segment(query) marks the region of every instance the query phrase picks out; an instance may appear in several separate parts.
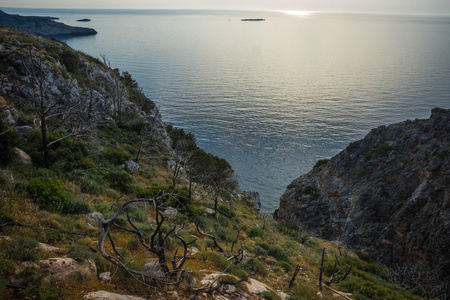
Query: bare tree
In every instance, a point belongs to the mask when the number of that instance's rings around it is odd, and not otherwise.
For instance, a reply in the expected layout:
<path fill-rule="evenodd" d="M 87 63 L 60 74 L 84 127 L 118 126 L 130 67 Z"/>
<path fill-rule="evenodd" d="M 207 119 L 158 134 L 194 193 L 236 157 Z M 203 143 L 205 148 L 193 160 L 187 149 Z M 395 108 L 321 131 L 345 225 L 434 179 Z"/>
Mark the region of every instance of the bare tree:
<path fill-rule="evenodd" d="M 40 53 L 32 53 L 32 46 L 29 46 L 28 56 L 23 59 L 23 69 L 30 85 L 27 90 L 28 100 L 37 115 L 35 125 L 40 129 L 42 137 L 43 155 L 44 163 L 47 168 L 50 166 L 49 153 L 49 146 L 62 140 L 71 137 L 75 137 L 84 133 L 90 125 L 92 121 L 86 122 L 86 107 L 83 107 L 83 101 L 75 99 L 70 95 L 70 91 L 73 86 L 72 82 L 66 82 L 60 81 L 50 63 L 44 59 Z M 49 134 L 61 127 L 64 127 L 68 133 L 53 141 L 49 141 Z"/>
<path fill-rule="evenodd" d="M 117 209 L 113 216 L 99 223 L 99 249 L 102 256 L 119 269 L 123 269 L 138 282 L 153 289 L 164 292 L 171 286 L 175 287 L 181 284 L 189 272 L 183 268 L 190 252 L 189 248 L 197 239 L 188 240 L 180 235 L 180 231 L 184 228 L 185 224 L 179 226 L 166 224 L 169 217 L 164 214 L 164 202 L 167 197 L 176 197 L 177 195 L 162 192 L 158 197 L 151 199 L 132 199 L 122 196 L 115 205 Z M 126 260 L 117 250 L 113 232 L 118 231 L 126 233 L 138 239 L 142 249 L 130 259 Z M 202 232 L 197 223 L 197 230 L 203 236 L 212 238 L 221 252 L 229 256 L 230 264 L 223 272 L 231 265 L 242 261 L 244 253 L 242 242 L 239 249 L 235 250 L 239 237 L 239 230 L 231 247 L 231 253 L 227 253 L 212 235 Z M 130 267 L 130 263 L 134 261 L 141 255 L 152 254 L 157 257 L 157 272 L 139 271 Z M 143 230 L 142 225 L 138 226 L 130 215 L 128 209 L 135 206 L 145 213 L 149 230 Z M 166 245 L 166 240 L 173 236 L 180 241 L 181 249 L 170 250 Z M 218 289 L 210 285 L 190 290 L 196 293 L 212 293 Z M 217 284 L 236 284 L 242 281 L 230 282 L 225 282 Z M 126 224 L 118 222 L 121 217 L 122 221 L 124 215 L 126 219 Z M 170 261 L 166 257 L 173 257 Z"/>

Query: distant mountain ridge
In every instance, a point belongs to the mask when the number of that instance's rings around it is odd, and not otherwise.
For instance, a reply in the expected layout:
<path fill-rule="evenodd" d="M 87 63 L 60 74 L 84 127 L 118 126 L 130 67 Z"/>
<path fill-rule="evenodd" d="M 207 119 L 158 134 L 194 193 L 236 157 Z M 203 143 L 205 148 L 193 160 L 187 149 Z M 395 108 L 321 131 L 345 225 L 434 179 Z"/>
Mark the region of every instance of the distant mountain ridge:
<path fill-rule="evenodd" d="M 436 277 L 450 283 L 450 238 L 449 233 L 450 225 L 450 110 L 434 108 L 429 119 L 409 121 L 373 129 L 364 139 L 350 144 L 347 148 L 330 160 L 319 161 L 310 172 L 294 180 L 287 188 L 281 198 L 279 208 L 275 214 L 276 219 L 295 223 L 308 231 L 324 238 L 340 240 L 349 245 L 364 250 L 380 261 L 390 265 L 409 264 L 426 267 Z"/>
<path fill-rule="evenodd" d="M 91 28 L 77 27 L 71 26 L 58 22 L 53 21 L 52 18 L 47 17 L 25 16 L 16 15 L 8 14 L 0 10 L 0 24 L 6 27 L 12 28 L 12 29 L 25 31 L 29 33 L 38 35 L 46 37 L 58 37 L 77 36 L 94 35 L 98 32 Z"/>

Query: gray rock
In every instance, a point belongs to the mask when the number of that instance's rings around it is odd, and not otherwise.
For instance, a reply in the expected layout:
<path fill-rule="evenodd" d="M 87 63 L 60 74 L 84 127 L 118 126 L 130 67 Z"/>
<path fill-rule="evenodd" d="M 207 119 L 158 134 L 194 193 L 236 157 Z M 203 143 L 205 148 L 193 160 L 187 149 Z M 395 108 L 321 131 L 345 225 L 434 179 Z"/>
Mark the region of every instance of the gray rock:
<path fill-rule="evenodd" d="M 78 279 L 78 280 L 91 278 L 95 278 L 97 275 L 97 269 L 95 263 L 91 260 L 81 263 L 79 263 L 71 258 L 51 258 L 46 260 L 40 261 L 40 265 L 43 271 L 44 277 L 42 281 L 42 284 L 47 286 L 62 283 L 66 283 Z"/>
<path fill-rule="evenodd" d="M 15 153 L 17 154 L 19 158 L 24 164 L 31 165 L 32 163 L 32 158 L 27 153 L 22 150 L 18 148 L 14 148 Z"/>
<path fill-rule="evenodd" d="M 96 291 L 98 292 L 93 292 L 89 293 L 82 298 L 85 300 L 145 300 L 145 298 L 138 297 L 129 295 L 122 295 L 105 291 Z"/>
<path fill-rule="evenodd" d="M 123 165 L 119 166 L 120 168 L 125 169 L 132 174 L 138 170 L 139 170 L 139 164 L 138 164 L 131 160 L 126 160 Z"/>
<path fill-rule="evenodd" d="M 143 273 L 147 274 L 154 278 L 159 279 L 161 279 L 165 277 L 165 274 L 159 263 L 158 259 L 147 259 L 145 263 L 142 270 L 143 270 Z"/>
<path fill-rule="evenodd" d="M 86 217 L 89 221 L 90 222 L 97 225 L 97 224 L 105 219 L 103 214 L 99 212 L 92 212 L 94 213 L 90 213 L 86 214 Z"/>
<path fill-rule="evenodd" d="M 164 215 L 171 217 L 175 217 L 178 213 L 177 209 L 170 207 L 169 207 L 164 211 Z"/>
<path fill-rule="evenodd" d="M 111 273 L 109 272 L 104 272 L 99 274 L 99 279 L 102 281 L 110 281 L 111 279 Z"/>
<path fill-rule="evenodd" d="M 205 211 L 205 215 L 207 216 L 211 216 L 215 215 L 215 210 L 210 208 L 206 208 Z"/>
<path fill-rule="evenodd" d="M 333 158 L 324 166 L 316 168 L 296 179 L 289 185 L 280 200 L 280 205 L 275 217 L 279 220 L 293 223 L 310 232 L 327 239 L 338 239 L 350 246 L 364 249 L 380 262 L 392 264 L 403 262 L 427 266 L 430 274 L 450 283 L 448 248 L 450 250 L 450 237 L 447 232 L 450 225 L 450 151 L 450 110 L 434 108 L 429 119 L 409 121 L 373 129 L 363 140 L 352 143 L 344 150 Z"/>

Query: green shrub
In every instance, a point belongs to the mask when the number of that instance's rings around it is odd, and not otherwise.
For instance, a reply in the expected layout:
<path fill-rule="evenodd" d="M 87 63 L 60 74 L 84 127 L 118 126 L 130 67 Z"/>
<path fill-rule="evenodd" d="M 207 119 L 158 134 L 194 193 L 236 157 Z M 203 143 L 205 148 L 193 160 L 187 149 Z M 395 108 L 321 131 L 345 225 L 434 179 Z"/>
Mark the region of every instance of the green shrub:
<path fill-rule="evenodd" d="M 235 217 L 235 212 L 227 206 L 219 203 L 218 208 L 219 213 L 223 214 L 228 217 L 231 218 Z"/>
<path fill-rule="evenodd" d="M 231 274 L 239 278 L 240 279 L 246 278 L 248 275 L 248 273 L 244 270 L 240 268 L 236 265 L 235 265 L 228 267 L 227 273 Z"/>
<path fill-rule="evenodd" d="M 299 250 L 299 247 L 297 243 L 293 241 L 290 241 L 290 240 L 286 242 L 285 247 L 289 249 L 298 250 Z"/>
<path fill-rule="evenodd" d="M 26 188 L 27 193 L 30 198 L 42 209 L 54 212 L 61 212 L 65 204 L 70 201 L 70 199 L 63 189 L 64 185 L 61 181 L 50 178 L 39 177 L 34 179 L 30 180 Z"/>
<path fill-rule="evenodd" d="M 250 271 L 254 271 L 257 274 L 265 277 L 266 276 L 268 275 L 268 271 L 265 267 L 263 263 L 262 263 L 257 259 L 251 259 L 247 260 L 247 266 Z"/>
<path fill-rule="evenodd" d="M 256 255 L 262 256 L 266 256 L 268 255 L 268 251 L 265 249 L 257 245 L 256 245 L 254 249 L 255 256 Z"/>
<path fill-rule="evenodd" d="M 268 255 L 273 257 L 279 261 L 291 262 L 290 261 L 290 259 L 288 255 L 281 247 L 274 245 L 275 246 L 271 246 L 268 251 Z"/>
<path fill-rule="evenodd" d="M 223 228 L 220 224 L 216 223 L 215 222 L 213 226 L 214 228 L 214 236 L 220 240 L 221 241 L 230 241 L 234 240 L 234 236 L 229 232 Z"/>
<path fill-rule="evenodd" d="M 107 175 L 107 179 L 111 187 L 123 193 L 127 193 L 131 191 L 132 189 L 133 177 L 128 174 L 125 170 L 121 170 L 117 172 L 109 172 Z"/>
<path fill-rule="evenodd" d="M 279 266 L 281 268 L 287 273 L 291 272 L 292 271 L 292 267 L 291 264 L 288 263 L 284 261 L 279 261 L 275 263 L 275 266 Z"/>
<path fill-rule="evenodd" d="M 272 300 L 276 300 L 276 297 L 273 292 L 269 291 L 263 291 L 261 294 L 261 297 L 262 295 L 263 299 Z"/>
<path fill-rule="evenodd" d="M 7 254 L 11 259 L 19 261 L 37 261 L 40 257 L 40 250 L 38 249 L 39 243 L 38 241 L 32 238 L 28 237 L 20 237 L 11 247 L 7 249 Z"/>
<path fill-rule="evenodd" d="M 223 270 L 228 266 L 230 262 L 228 261 L 226 257 L 221 254 L 215 252 L 209 251 L 205 251 L 201 253 L 202 260 L 211 261 L 215 266 L 221 270 Z"/>
<path fill-rule="evenodd" d="M 109 148 L 104 151 L 106 159 L 112 163 L 118 165 L 123 163 L 128 160 L 132 159 L 132 155 L 126 152 L 119 149 L 111 148 Z"/>
<path fill-rule="evenodd" d="M 266 233 L 263 228 L 257 227 L 256 226 L 251 228 L 248 234 L 250 238 L 259 237 L 263 238 L 264 237 L 266 236 Z"/>
<path fill-rule="evenodd" d="M 83 67 L 83 63 L 80 60 L 80 56 L 77 52 L 69 50 L 65 50 L 61 55 L 61 62 L 65 65 L 68 72 L 72 73 L 76 73 L 80 70 L 79 69 Z"/>
<path fill-rule="evenodd" d="M 64 235 L 60 230 L 54 229 L 46 229 L 45 232 L 45 234 L 49 242 L 65 241 L 65 237 Z"/>
<path fill-rule="evenodd" d="M 267 243 L 263 242 L 259 242 L 255 244 L 257 245 L 256 246 L 260 247 L 266 250 L 267 251 L 269 250 L 271 246 Z"/>
<path fill-rule="evenodd" d="M 84 214 L 92 212 L 92 210 L 88 203 L 84 200 L 71 200 L 66 202 L 65 201 L 62 211 L 65 214 Z"/>
<path fill-rule="evenodd" d="M 71 258 L 79 262 L 87 261 L 89 259 L 93 259 L 94 257 L 94 253 L 93 253 L 86 247 L 82 245 L 76 244 L 74 244 L 70 246 L 66 255 Z"/>

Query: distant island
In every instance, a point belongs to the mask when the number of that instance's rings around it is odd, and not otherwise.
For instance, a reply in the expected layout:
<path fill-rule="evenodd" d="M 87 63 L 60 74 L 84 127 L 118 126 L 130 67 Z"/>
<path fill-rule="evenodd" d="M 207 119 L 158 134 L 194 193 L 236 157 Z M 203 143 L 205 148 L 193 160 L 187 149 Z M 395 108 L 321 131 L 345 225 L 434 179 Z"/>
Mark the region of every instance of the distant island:
<path fill-rule="evenodd" d="M 85 18 L 84 19 L 80 19 L 76 21 L 78 22 L 89 22 L 92 20 Z"/>
<path fill-rule="evenodd" d="M 12 29 L 25 31 L 29 33 L 47 37 L 62 37 L 79 36 L 94 35 L 98 33 L 95 30 L 91 28 L 76 27 L 67 25 L 59 22 L 55 22 L 53 17 L 24 16 L 8 14 L 0 10 L 0 24 L 6 27 L 12 28 Z"/>
<path fill-rule="evenodd" d="M 256 18 L 252 19 L 241 19 L 241 21 L 265 21 L 265 19 L 261 18 Z"/>

